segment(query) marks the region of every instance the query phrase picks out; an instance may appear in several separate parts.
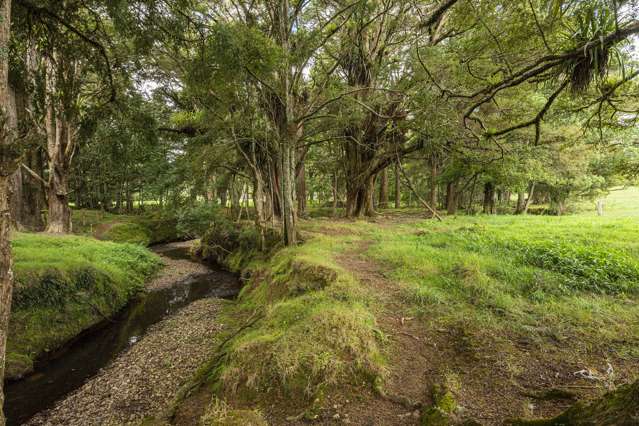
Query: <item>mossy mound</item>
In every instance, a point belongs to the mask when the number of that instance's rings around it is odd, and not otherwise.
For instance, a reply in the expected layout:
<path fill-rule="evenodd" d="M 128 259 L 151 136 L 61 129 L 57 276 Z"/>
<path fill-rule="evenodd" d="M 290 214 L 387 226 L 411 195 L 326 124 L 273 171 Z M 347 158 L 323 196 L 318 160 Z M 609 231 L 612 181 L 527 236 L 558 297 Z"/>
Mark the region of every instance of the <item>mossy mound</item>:
<path fill-rule="evenodd" d="M 203 251 L 210 256 L 221 255 L 228 263 L 242 256 L 245 275 L 250 277 L 239 298 L 238 303 L 227 312 L 228 321 L 241 330 L 225 342 L 219 358 L 209 366 L 207 376 L 220 398 L 230 397 L 251 402 L 272 396 L 290 398 L 299 406 L 308 405 L 327 389 L 348 383 L 360 385 L 364 383 L 374 384 L 385 372 L 379 345 L 381 336 L 372 313 L 372 302 L 352 275 L 339 266 L 335 260 L 335 253 L 349 246 L 343 241 L 349 237 L 314 236 L 300 246 L 271 251 L 268 255 L 256 252 L 249 256 L 249 235 L 256 236 L 248 231 L 224 229 L 218 226 L 218 230 L 211 230 L 203 240 Z M 213 235 L 220 235 L 222 240 L 216 241 Z"/>
<path fill-rule="evenodd" d="M 635 426 L 639 424 L 639 380 L 633 384 L 621 387 L 615 391 L 611 392 L 588 404 L 584 403 L 578 403 L 557 417 L 552 419 L 536 420 L 516 420 L 507 423 L 512 426 L 631 426 Z"/>
<path fill-rule="evenodd" d="M 456 424 L 455 412 L 457 409 L 457 403 L 455 397 L 449 389 L 442 385 L 435 385 L 432 390 L 433 405 L 424 409 L 422 413 L 420 424 L 423 426 L 446 426 Z"/>

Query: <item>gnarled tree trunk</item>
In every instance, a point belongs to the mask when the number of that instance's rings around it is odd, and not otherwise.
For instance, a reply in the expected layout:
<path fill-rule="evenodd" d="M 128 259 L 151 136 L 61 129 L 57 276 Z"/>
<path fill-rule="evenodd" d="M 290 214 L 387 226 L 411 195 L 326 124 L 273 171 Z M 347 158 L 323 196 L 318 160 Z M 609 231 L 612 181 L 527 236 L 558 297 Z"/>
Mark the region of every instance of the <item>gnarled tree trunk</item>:
<path fill-rule="evenodd" d="M 53 233 L 69 233 L 71 229 L 71 212 L 68 201 L 69 189 L 69 178 L 71 163 L 75 149 L 75 130 L 73 126 L 71 117 L 73 113 L 70 104 L 74 95 L 72 86 L 76 71 L 74 64 L 66 64 L 63 59 L 56 57 L 56 64 L 51 58 L 47 59 L 46 87 L 47 91 L 46 131 L 47 135 L 47 149 L 49 170 L 48 189 L 48 219 L 46 231 Z"/>
<path fill-rule="evenodd" d="M 64 122 L 61 111 L 57 111 L 55 120 L 47 124 L 48 140 L 49 173 L 48 186 L 48 211 L 46 232 L 55 233 L 69 233 L 71 230 L 71 212 L 68 199 L 69 189 L 68 181 L 70 170 L 70 156 L 69 151 L 73 149 L 73 138 L 72 131 L 69 125 Z M 48 114 L 48 120 L 52 111 Z"/>

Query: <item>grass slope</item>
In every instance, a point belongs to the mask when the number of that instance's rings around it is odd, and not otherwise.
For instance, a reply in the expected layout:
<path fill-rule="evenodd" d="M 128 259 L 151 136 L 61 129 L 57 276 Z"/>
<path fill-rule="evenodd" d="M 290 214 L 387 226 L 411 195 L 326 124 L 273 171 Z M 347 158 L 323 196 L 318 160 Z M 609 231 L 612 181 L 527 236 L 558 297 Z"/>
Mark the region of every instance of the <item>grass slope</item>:
<path fill-rule="evenodd" d="M 17 377 L 29 371 L 38 356 L 59 346 L 82 331 L 121 309 L 131 297 L 143 288 L 144 281 L 159 268 L 159 260 L 144 248 L 135 245 L 101 242 L 91 238 L 72 236 L 54 236 L 39 234 L 16 234 L 12 242 L 15 259 L 16 283 L 13 296 L 12 311 L 8 336 L 7 377 Z"/>
<path fill-rule="evenodd" d="M 183 237 L 177 229 L 177 219 L 176 214 L 160 210 L 150 210 L 144 214 L 134 215 L 115 214 L 96 210 L 84 210 L 73 210 L 73 220 L 74 232 L 80 235 L 93 236 L 101 240 L 135 244 L 145 246 L 178 240 Z"/>
<path fill-rule="evenodd" d="M 338 266 L 335 256 L 359 240 L 356 236 L 331 237 L 316 234 L 307 236 L 305 244 L 298 247 L 282 249 L 264 259 L 254 258 L 243 270 L 252 276 L 241 293 L 237 302 L 227 307 L 222 322 L 229 325 L 229 330 L 240 330 L 237 334 L 220 335 L 217 342 L 221 352 L 202 371 L 200 378 L 212 387 L 217 397 L 234 401 L 238 404 L 249 404 L 256 400 L 286 400 L 288 411 L 304 409 L 312 402 L 320 400 L 325 391 L 341 384 L 369 382 L 372 386 L 384 373 L 384 363 L 379 350 L 379 345 L 383 338 L 378 331 L 372 311 L 374 302 L 349 272 Z M 247 257 L 239 250 L 229 257 L 228 262 L 239 266 L 238 259 Z M 242 412 L 232 410 L 224 415 L 237 416 Z"/>

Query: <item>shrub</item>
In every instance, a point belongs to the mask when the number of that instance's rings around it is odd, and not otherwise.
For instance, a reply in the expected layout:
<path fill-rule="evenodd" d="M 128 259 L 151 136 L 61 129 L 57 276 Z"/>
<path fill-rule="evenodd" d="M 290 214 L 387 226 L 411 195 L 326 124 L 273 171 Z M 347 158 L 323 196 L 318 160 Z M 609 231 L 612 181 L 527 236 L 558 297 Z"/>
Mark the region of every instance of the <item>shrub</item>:
<path fill-rule="evenodd" d="M 136 244 L 144 246 L 148 246 L 152 239 L 151 231 L 144 226 L 136 223 L 116 223 L 109 228 L 101 237 L 102 239 L 115 242 Z"/>
<path fill-rule="evenodd" d="M 195 206 L 182 209 L 178 214 L 177 221 L 177 230 L 180 235 L 189 238 L 194 238 L 203 236 L 208 229 L 215 223 L 222 221 L 226 221 L 227 219 L 224 213 L 220 208 L 204 204 L 200 204 Z"/>

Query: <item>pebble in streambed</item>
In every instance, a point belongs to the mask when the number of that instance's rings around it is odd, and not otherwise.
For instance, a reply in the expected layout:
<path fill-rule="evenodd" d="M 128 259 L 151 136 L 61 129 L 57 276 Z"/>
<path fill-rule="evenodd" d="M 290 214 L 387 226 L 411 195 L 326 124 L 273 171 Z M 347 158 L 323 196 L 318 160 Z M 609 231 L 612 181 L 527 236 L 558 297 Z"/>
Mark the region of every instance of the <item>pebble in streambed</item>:
<path fill-rule="evenodd" d="M 152 326 L 144 337 L 71 395 L 58 403 L 53 409 L 39 414 L 30 420 L 26 425 L 64 425 L 73 426 L 127 424 L 162 411 L 173 399 L 180 388 L 196 371 L 198 367 L 213 355 L 214 345 L 210 344 L 212 338 L 223 328 L 216 320 L 223 301 L 211 297 L 194 302 L 174 315 Z"/>

